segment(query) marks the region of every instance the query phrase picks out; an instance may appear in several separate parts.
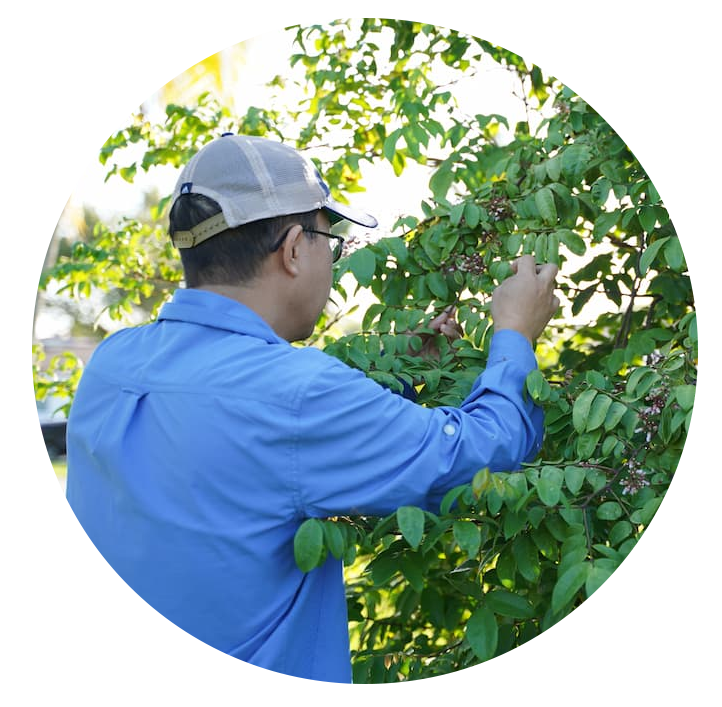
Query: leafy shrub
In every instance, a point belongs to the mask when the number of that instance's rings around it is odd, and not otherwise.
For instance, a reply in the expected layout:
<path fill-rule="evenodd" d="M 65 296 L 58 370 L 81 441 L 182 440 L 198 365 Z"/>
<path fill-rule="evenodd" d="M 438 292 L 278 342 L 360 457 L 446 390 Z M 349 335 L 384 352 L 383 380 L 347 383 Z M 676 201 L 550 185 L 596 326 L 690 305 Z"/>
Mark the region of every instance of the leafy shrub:
<path fill-rule="evenodd" d="M 353 250 L 337 264 L 334 296 L 343 312 L 354 306 L 346 274 L 375 297 L 356 332 L 339 336 L 331 314 L 324 315 L 311 342 L 388 387 L 415 386 L 420 405 L 457 405 L 484 367 L 493 329 L 486 315 L 492 291 L 510 273 L 509 261 L 523 253 L 561 266 L 560 289 L 572 318 L 559 315 L 536 346 L 542 370 L 529 375 L 526 392 L 546 410 L 546 437 L 540 456 L 518 473 L 478 472 L 470 483 L 448 492 L 437 515 L 407 506 L 384 518 L 309 519 L 299 528 L 295 544 L 297 563 L 308 572 L 330 554 L 345 559 L 355 682 L 385 682 L 436 675 L 484 661 L 520 645 L 556 623 L 597 590 L 634 548 L 668 490 L 689 428 L 696 382 L 697 335 L 692 292 L 680 243 L 666 209 L 648 175 L 615 131 L 579 96 L 520 57 L 477 38 L 431 26 L 393 20 L 366 20 L 294 29 L 299 50 L 290 63 L 302 69 L 309 100 L 285 110 L 251 108 L 238 119 L 207 93 L 194 105 L 168 104 L 164 124 L 152 126 L 142 115 L 107 141 L 100 153 L 110 172 L 131 181 L 137 172 L 165 164 L 178 165 L 213 136 L 225 130 L 262 135 L 282 135 L 304 148 L 324 143 L 328 157 L 321 166 L 338 199 L 360 188 L 363 163 L 387 160 L 398 175 L 413 161 L 429 168 L 431 196 L 394 226 L 392 235 Z M 111 314 L 117 317 L 141 305 L 151 314 L 177 285 L 181 273 L 158 226 L 126 219 L 120 229 L 99 228 L 43 277 L 42 287 L 54 280 L 81 298 L 95 288 L 111 293 Z M 503 115 L 464 115 L 449 87 L 478 71 L 487 61 L 516 75 L 530 119 L 511 127 Z M 454 306 L 465 336 L 452 343 L 440 336 L 438 360 L 418 355 L 430 319 L 448 306 Z M 114 161 L 136 142 L 146 149 L 140 162 L 122 166 Z M 44 393 L 54 386 L 36 369 L 38 389 Z M 161 218 L 168 199 L 163 199 L 152 217 Z"/>

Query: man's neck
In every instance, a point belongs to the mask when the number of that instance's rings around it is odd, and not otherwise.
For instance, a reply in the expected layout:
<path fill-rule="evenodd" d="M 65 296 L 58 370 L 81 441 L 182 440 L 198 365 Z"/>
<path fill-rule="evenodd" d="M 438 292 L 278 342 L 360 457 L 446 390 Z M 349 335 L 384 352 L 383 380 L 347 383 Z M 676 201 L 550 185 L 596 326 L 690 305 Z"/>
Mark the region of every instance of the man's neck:
<path fill-rule="evenodd" d="M 268 324 L 278 336 L 289 341 L 287 329 L 285 325 L 285 308 L 279 300 L 277 292 L 272 292 L 271 288 L 257 281 L 253 287 L 234 285 L 219 285 L 213 284 L 201 285 L 196 289 L 212 292 L 223 296 L 243 304 L 254 312 Z"/>

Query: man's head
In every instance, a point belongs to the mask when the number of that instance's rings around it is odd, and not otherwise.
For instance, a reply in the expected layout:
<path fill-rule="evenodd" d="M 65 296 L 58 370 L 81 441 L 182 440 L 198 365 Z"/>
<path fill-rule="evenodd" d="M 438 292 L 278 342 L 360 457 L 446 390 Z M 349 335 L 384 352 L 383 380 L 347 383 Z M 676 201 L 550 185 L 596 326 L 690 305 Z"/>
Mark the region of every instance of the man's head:
<path fill-rule="evenodd" d="M 346 219 L 371 228 L 377 225 L 375 217 L 354 210 L 333 200 L 330 191 L 311 162 L 295 150 L 278 142 L 261 138 L 225 134 L 203 147 L 182 170 L 173 195 L 169 233 L 180 251 L 188 287 L 212 289 L 226 288 L 263 289 L 263 297 L 274 300 L 268 304 L 298 317 L 298 326 L 288 335 L 299 338 L 308 335 L 327 300 L 331 284 L 332 249 L 337 242 L 328 234 L 331 224 Z"/>

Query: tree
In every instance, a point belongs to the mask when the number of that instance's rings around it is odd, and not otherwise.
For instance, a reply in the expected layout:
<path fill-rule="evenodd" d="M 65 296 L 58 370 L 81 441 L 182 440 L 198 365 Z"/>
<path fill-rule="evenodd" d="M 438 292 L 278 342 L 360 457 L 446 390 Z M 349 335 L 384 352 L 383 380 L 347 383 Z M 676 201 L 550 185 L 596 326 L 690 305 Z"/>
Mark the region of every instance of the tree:
<path fill-rule="evenodd" d="M 343 314 L 358 288 L 373 294 L 358 331 L 339 335 L 330 312 L 322 318 L 311 342 L 388 387 L 415 386 L 420 405 L 458 405 L 483 369 L 493 328 L 486 315 L 491 292 L 510 273 L 509 261 L 523 252 L 561 266 L 561 291 L 569 306 L 536 345 L 542 371 L 529 375 L 526 392 L 546 409 L 547 436 L 539 457 L 516 474 L 480 470 L 470 482 L 447 493 L 437 514 L 406 506 L 385 518 L 310 518 L 300 527 L 294 543 L 298 565 L 310 572 L 330 554 L 345 558 L 355 681 L 380 682 L 427 677 L 485 661 L 527 641 L 565 617 L 607 579 L 638 543 L 669 488 L 689 427 L 696 383 L 697 337 L 692 290 L 678 237 L 659 194 L 630 149 L 592 107 L 567 87 L 518 56 L 478 38 L 428 25 L 394 20 L 363 20 L 292 29 L 298 51 L 290 58 L 308 98 L 285 109 L 251 108 L 238 118 L 208 93 L 192 104 L 167 106 L 165 122 L 156 125 L 140 118 L 111 137 L 101 150 L 101 160 L 126 179 L 160 164 L 178 165 L 222 130 L 281 137 L 314 154 L 338 199 L 363 188 L 364 165 L 388 161 L 399 176 L 413 163 L 429 170 L 429 192 L 417 210 L 399 219 L 391 235 L 353 250 L 337 265 L 334 296 Z M 92 286 L 114 291 L 114 317 L 136 304 L 150 303 L 150 315 L 180 281 L 179 267 L 159 220 L 168 201 L 163 199 L 149 224 L 128 220 L 119 231 L 101 228 L 47 274 L 81 297 Z M 454 86 L 490 64 L 514 74 L 528 117 L 512 126 L 502 113 L 467 115 L 454 98 Z M 465 335 L 454 343 L 438 338 L 439 359 L 417 356 L 432 317 L 453 304 Z M 139 143 L 145 148 L 141 162 L 121 165 L 124 146 Z M 281 77 L 272 83 L 279 96 L 288 88 Z"/>

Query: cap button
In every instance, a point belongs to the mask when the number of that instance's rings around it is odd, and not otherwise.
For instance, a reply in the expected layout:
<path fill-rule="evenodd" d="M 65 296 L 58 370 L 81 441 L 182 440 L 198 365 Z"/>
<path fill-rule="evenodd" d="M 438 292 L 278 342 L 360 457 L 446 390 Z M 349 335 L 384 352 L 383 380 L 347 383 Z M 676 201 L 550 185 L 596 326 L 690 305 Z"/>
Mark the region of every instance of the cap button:
<path fill-rule="evenodd" d="M 232 132 L 223 132 L 221 135 L 221 137 L 227 136 L 231 136 L 235 134 Z"/>

